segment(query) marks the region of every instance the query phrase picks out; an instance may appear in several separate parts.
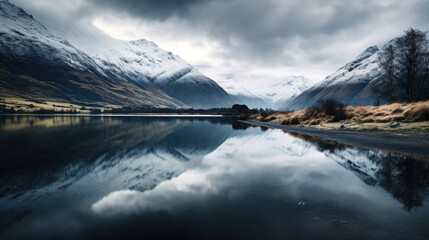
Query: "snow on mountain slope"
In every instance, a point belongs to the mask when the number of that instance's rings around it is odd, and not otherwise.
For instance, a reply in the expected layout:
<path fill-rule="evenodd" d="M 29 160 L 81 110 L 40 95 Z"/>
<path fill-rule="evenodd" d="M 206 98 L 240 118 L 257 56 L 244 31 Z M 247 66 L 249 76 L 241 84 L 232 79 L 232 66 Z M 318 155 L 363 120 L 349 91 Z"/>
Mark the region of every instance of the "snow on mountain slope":
<path fill-rule="evenodd" d="M 380 76 L 378 61 L 379 48 L 376 46 L 371 46 L 364 51 L 351 62 L 340 68 L 333 74 L 328 76 L 325 80 L 305 91 L 293 100 L 287 107 L 288 108 L 297 110 L 315 105 L 320 100 L 332 98 L 345 104 L 354 105 L 358 104 L 371 105 L 375 103 L 377 99 L 372 90 L 374 85 Z"/>
<path fill-rule="evenodd" d="M 342 84 L 359 83 L 361 78 L 370 74 L 379 69 L 376 63 L 378 54 L 376 54 L 379 50 L 377 46 L 371 46 L 364 51 L 353 60 L 353 61 L 348 63 L 344 66 L 339 69 L 333 74 L 329 75 L 324 81 L 314 87 L 323 87 L 332 86 L 338 84 Z"/>
<path fill-rule="evenodd" d="M 286 78 L 283 82 L 278 83 L 271 86 L 267 89 L 261 89 L 265 92 L 265 96 L 271 101 L 273 109 L 282 110 L 287 110 L 287 104 L 293 100 L 297 96 L 307 89 L 313 85 L 313 82 L 309 79 L 302 76 L 291 76 Z"/>
<path fill-rule="evenodd" d="M 227 78 L 229 79 L 216 80 L 217 83 L 226 91 L 232 96 L 234 97 L 237 102 L 237 103 L 246 105 L 250 108 L 266 108 L 271 106 L 271 105 L 270 101 L 263 96 L 250 91 L 244 87 L 242 83 L 239 82 L 232 78 Z"/>
<path fill-rule="evenodd" d="M 84 63 L 90 61 L 90 58 L 75 48 L 66 40 L 54 35 L 44 27 L 41 23 L 34 19 L 32 15 L 26 13 L 23 9 L 11 4 L 5 0 L 0 1 L 0 16 L 2 24 L 0 30 L 1 41 L 0 42 L 0 53 L 8 58 L 27 58 L 42 59 L 46 62 L 52 64 L 57 64 L 60 62 L 81 69 L 87 69 Z"/>
<path fill-rule="evenodd" d="M 134 41 L 126 41 L 111 39 L 110 37 L 99 34 L 91 38 L 83 39 L 78 35 L 74 38 L 69 38 L 72 44 L 83 51 L 93 58 L 96 63 L 103 68 L 111 71 L 121 76 L 124 76 L 135 81 L 151 82 L 159 75 L 167 72 L 172 73 L 192 67 L 179 57 L 158 47 L 155 43 L 143 39 Z"/>
<path fill-rule="evenodd" d="M 22 9 L 4 0 L 0 4 L 0 18 L 1 22 L 0 29 L 0 92 L 3 97 L 13 97 L 64 102 L 81 104 L 102 105 L 110 104 L 127 105 L 152 105 L 162 107 L 171 107 L 186 106 L 182 103 L 174 99 L 150 84 L 141 84 L 137 85 L 129 82 L 121 76 L 116 75 L 100 66 L 88 55 L 75 47 L 59 35 L 54 34 Z"/>
<path fill-rule="evenodd" d="M 267 84 L 266 86 L 255 89 L 249 89 L 244 86 L 244 84 L 233 79 L 217 80 L 217 83 L 220 85 L 239 102 L 247 105 L 252 108 L 270 108 L 278 110 L 285 110 L 285 106 L 297 96 L 305 90 L 309 88 L 313 83 L 311 80 L 301 76 L 288 76 L 284 81 L 273 84 Z"/>
<path fill-rule="evenodd" d="M 170 96 L 194 108 L 228 107 L 235 103 L 233 98 L 214 81 L 201 73 L 195 68 L 186 62 L 180 57 L 162 49 L 153 42 L 143 39 L 132 41 L 126 41 L 114 39 L 103 33 L 98 32 L 90 33 L 83 33 L 78 31 L 72 34 L 67 35 L 70 42 L 93 58 L 100 67 L 137 84 L 144 83 L 150 83 L 165 92 Z"/>
<path fill-rule="evenodd" d="M 158 47 L 155 43 L 146 40 L 126 41 L 116 40 L 102 34 L 88 34 L 75 32 L 75 37 L 70 39 L 70 43 L 57 32 L 53 33 L 20 8 L 4 0 L 0 4 L 0 17 L 2 21 L 0 28 L 0 53 L 3 57 L 2 69 L 5 73 L 0 82 L 0 91 L 21 97 L 30 92 L 29 88 L 34 82 L 29 82 L 28 78 L 34 78 L 38 80 L 37 93 L 27 97 L 44 99 L 51 98 L 74 102 L 82 100 L 88 102 L 93 101 L 101 104 L 110 103 L 125 105 L 149 105 L 163 107 L 192 107 L 196 108 L 229 107 L 234 103 L 234 99 L 212 80 L 200 73 L 194 68 L 179 57 Z M 28 79 L 20 79 L 20 85 L 14 79 L 20 78 L 15 75 L 22 62 L 29 67 L 44 64 L 36 68 L 45 70 L 46 73 L 54 71 L 66 71 L 61 73 L 38 75 L 38 69 L 34 69 L 18 75 Z M 51 84 L 50 89 L 46 90 L 42 89 L 42 84 Z M 27 89 L 18 86 L 26 85 Z M 96 81 L 88 81 L 89 78 Z"/>

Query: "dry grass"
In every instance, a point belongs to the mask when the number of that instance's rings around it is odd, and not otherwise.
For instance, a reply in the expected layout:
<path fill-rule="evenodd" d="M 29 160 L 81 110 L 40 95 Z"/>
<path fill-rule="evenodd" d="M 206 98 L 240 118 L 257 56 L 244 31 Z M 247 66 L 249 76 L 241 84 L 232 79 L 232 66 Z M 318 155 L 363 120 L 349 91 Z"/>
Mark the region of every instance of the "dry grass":
<path fill-rule="evenodd" d="M 424 102 L 420 102 L 405 104 L 395 103 L 387 105 L 379 106 L 358 106 L 354 107 L 348 106 L 345 109 L 346 114 L 346 118 L 351 120 L 354 122 L 369 122 L 382 123 L 394 121 L 408 120 L 408 121 L 412 122 L 429 121 L 429 100 Z"/>
<path fill-rule="evenodd" d="M 63 102 L 44 100 L 30 100 L 22 98 L 5 97 L 0 100 L 0 104 L 5 105 L 7 109 L 12 107 L 16 110 L 20 110 L 31 113 L 37 111 L 41 109 L 59 111 L 66 111 L 75 110 L 80 113 L 89 113 L 91 107 L 87 107 L 87 110 L 82 110 L 82 105 L 75 104 Z M 103 110 L 112 108 L 119 107 L 118 105 L 114 105 L 110 104 L 102 108 L 98 107 L 97 109 Z"/>
<path fill-rule="evenodd" d="M 343 120 L 353 123 L 386 123 L 394 121 L 401 121 L 406 120 L 410 122 L 418 122 L 429 121 L 429 101 L 419 102 L 404 104 L 396 103 L 380 106 L 345 106 L 340 110 L 346 115 L 341 119 L 337 119 L 339 117 L 330 115 L 325 112 L 313 108 L 300 110 L 295 112 L 274 114 L 264 118 L 260 114 L 252 115 L 251 118 L 261 121 L 285 125 L 304 125 L 311 126 L 323 124 L 339 122 Z"/>

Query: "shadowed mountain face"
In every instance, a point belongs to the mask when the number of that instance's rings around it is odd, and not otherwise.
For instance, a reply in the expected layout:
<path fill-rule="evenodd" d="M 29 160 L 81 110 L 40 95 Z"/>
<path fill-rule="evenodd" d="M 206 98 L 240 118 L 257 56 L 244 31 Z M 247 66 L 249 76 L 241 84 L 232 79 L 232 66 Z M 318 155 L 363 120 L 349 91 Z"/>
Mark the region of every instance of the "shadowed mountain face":
<path fill-rule="evenodd" d="M 75 46 L 62 37 L 55 35 L 22 9 L 6 1 L 0 1 L 0 19 L 2 23 L 0 30 L 0 93 L 2 97 L 17 97 L 31 99 L 46 100 L 85 104 L 147 105 L 174 108 L 181 107 L 196 107 L 203 108 L 232 106 L 234 100 L 218 85 L 212 80 L 203 75 L 177 56 L 163 50 L 153 43 L 145 40 L 133 41 L 129 42 L 110 39 L 90 47 L 84 46 Z M 160 84 L 164 78 L 168 80 Z"/>
<path fill-rule="evenodd" d="M 334 99 L 344 104 L 351 105 L 372 105 L 376 103 L 378 97 L 374 91 L 374 87 L 380 76 L 378 61 L 378 56 L 379 50 L 377 46 L 372 46 L 367 49 L 352 61 L 339 69 L 320 83 L 303 92 L 294 99 L 294 100 L 287 104 L 286 108 L 297 110 L 313 106 L 318 103 L 319 100 Z"/>

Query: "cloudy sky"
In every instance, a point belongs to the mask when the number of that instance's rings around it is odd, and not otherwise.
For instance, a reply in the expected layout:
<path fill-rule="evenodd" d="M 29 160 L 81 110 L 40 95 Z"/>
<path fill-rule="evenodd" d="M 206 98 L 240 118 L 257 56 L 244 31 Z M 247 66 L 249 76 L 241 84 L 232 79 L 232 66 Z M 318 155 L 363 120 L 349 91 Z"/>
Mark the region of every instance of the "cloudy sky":
<path fill-rule="evenodd" d="M 115 38 L 126 40 L 145 39 L 153 41 L 163 48 L 177 54 L 206 74 L 214 79 L 232 78 L 256 87 L 267 82 L 278 82 L 290 75 L 302 75 L 318 82 L 352 59 L 369 46 L 374 45 L 381 45 L 392 38 L 400 35 L 407 27 L 415 27 L 424 30 L 429 30 L 429 1 L 423 0 L 357 0 L 351 1 L 339 0 L 175 0 L 39 0 L 9 0 L 23 8 L 49 27 L 59 29 L 65 32 L 89 32 L 95 29 L 100 30 Z"/>

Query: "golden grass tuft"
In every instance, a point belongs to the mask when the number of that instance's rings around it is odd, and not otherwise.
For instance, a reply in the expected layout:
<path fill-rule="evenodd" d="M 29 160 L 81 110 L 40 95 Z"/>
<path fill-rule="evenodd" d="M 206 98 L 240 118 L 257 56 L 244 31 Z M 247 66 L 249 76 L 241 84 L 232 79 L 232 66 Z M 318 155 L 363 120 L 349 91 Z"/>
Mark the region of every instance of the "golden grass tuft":
<path fill-rule="evenodd" d="M 425 101 L 427 102 L 422 102 L 415 104 L 408 109 L 403 113 L 406 119 L 413 122 L 425 121 L 429 121 L 429 101 Z"/>
<path fill-rule="evenodd" d="M 345 115 L 345 120 L 353 122 L 366 123 L 385 123 L 395 121 L 407 120 L 411 122 L 429 121 L 429 101 L 423 101 L 425 102 L 405 103 L 407 104 L 400 103 L 396 103 L 380 106 L 346 106 L 342 109 Z M 285 125 L 295 125 L 299 124 L 308 125 L 314 125 L 324 123 L 330 123 L 337 122 L 342 119 L 339 119 L 335 116 L 328 115 L 322 111 L 316 111 L 313 108 L 305 109 L 294 112 L 274 114 L 264 118 L 259 115 L 252 115 L 251 118 L 262 121 L 270 121 Z"/>

